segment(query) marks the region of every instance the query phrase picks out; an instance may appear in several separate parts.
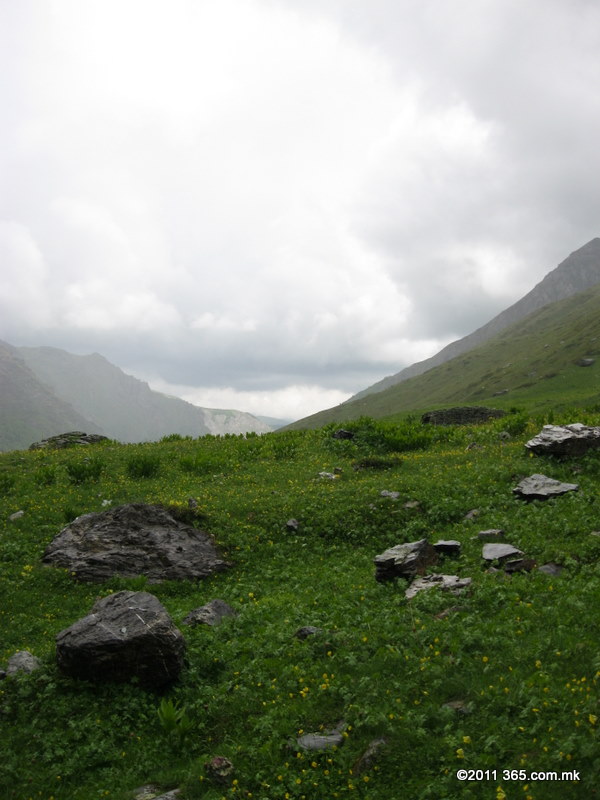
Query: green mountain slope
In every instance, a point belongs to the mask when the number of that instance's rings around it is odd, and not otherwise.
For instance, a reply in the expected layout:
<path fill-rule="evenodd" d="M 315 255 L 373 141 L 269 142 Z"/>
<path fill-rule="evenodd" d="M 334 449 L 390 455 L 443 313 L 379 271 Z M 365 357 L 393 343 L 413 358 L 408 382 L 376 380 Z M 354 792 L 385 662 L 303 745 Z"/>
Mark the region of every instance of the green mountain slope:
<path fill-rule="evenodd" d="M 600 356 L 600 284 L 565 300 L 547 305 L 506 329 L 484 344 L 431 369 L 423 374 L 409 379 L 380 392 L 361 397 L 295 422 L 290 428 L 315 428 L 333 421 L 341 422 L 365 415 L 377 418 L 449 405 L 490 405 L 502 408 L 525 406 L 531 409 L 541 409 L 565 405 L 588 406 L 600 403 L 600 360 L 588 367 L 578 365 L 582 359 L 593 359 Z"/>
<path fill-rule="evenodd" d="M 356 394 L 349 402 L 369 394 L 381 391 L 435 367 L 484 343 L 505 329 L 546 305 L 568 298 L 600 283 L 600 238 L 594 238 L 584 246 L 573 252 L 528 293 L 511 306 L 503 311 L 483 326 L 459 340 L 452 342 L 430 358 L 411 365 L 397 373 L 387 377 Z"/>

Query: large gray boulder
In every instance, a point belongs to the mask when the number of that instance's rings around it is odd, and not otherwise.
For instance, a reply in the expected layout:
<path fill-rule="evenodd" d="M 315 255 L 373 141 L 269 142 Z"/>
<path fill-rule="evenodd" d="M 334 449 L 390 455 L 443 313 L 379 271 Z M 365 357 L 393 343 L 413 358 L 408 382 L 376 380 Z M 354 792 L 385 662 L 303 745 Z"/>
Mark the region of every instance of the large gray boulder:
<path fill-rule="evenodd" d="M 56 638 L 56 655 L 59 669 L 69 677 L 98 682 L 125 682 L 136 678 L 144 688 L 158 688 L 175 680 L 181 671 L 186 644 L 182 633 L 176 628 L 166 610 L 156 597 L 146 592 L 121 591 L 96 601 L 89 614 L 58 634 Z"/>
<path fill-rule="evenodd" d="M 145 575 L 151 584 L 167 580 L 191 580 L 206 577 L 213 573 L 227 568 L 229 564 L 221 559 L 209 535 L 180 522 L 159 505 L 129 504 L 101 512 L 82 515 L 62 530 L 46 549 L 42 559 L 44 564 L 66 568 L 79 580 L 87 582 L 101 582 L 113 576 L 131 577 Z"/>
<path fill-rule="evenodd" d="M 525 447 L 532 452 L 541 455 L 546 454 L 560 456 L 580 456 L 593 449 L 600 449 L 600 426 L 593 427 L 584 425 L 580 423 L 575 423 L 564 426 L 545 425 L 540 433 L 526 443 Z"/>
<path fill-rule="evenodd" d="M 108 437 L 98 434 L 89 434 L 78 430 L 69 432 L 53 436 L 47 439 L 32 443 L 29 448 L 30 450 L 43 449 L 61 449 L 79 446 L 86 446 L 104 441 L 108 441 Z"/>
<path fill-rule="evenodd" d="M 376 556 L 374 560 L 376 570 L 375 579 L 380 582 L 397 578 L 413 579 L 418 573 L 423 573 L 428 566 L 437 563 L 438 555 L 426 538 L 418 541 L 397 545 Z"/>
<path fill-rule="evenodd" d="M 517 496 L 527 500 L 546 500 L 550 498 L 562 495 L 569 492 L 578 490 L 579 484 L 564 483 L 541 474 L 534 474 L 522 480 L 512 491 Z"/>

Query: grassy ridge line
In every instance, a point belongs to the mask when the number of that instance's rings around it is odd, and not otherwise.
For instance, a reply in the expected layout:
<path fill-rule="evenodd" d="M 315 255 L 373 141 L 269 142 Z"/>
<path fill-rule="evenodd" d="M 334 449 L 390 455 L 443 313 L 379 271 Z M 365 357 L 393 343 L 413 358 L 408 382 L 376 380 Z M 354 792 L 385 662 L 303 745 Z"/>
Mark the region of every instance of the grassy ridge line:
<path fill-rule="evenodd" d="M 561 406 L 600 404 L 600 362 L 589 368 L 578 366 L 577 362 L 584 357 L 600 357 L 600 285 L 562 301 L 548 305 L 507 329 L 485 344 L 415 377 L 387 389 L 312 415 L 287 427 L 291 429 L 315 428 L 334 421 L 343 422 L 364 415 L 381 418 L 411 411 L 423 411 L 450 405 L 487 405 L 507 409 L 516 405 L 542 411 Z"/>
<path fill-rule="evenodd" d="M 0 739 L 0 796 L 13 800 L 29 797 L 126 800 L 134 787 L 150 782 L 183 788 L 183 798 L 289 798 L 358 797 L 389 800 L 391 786 L 409 798 L 553 798 L 598 796 L 598 622 L 600 537 L 595 537 L 600 466 L 598 454 L 571 463 L 528 458 L 522 443 L 543 424 L 522 414 L 474 428 L 426 429 L 414 424 L 388 425 L 366 420 L 356 423 L 354 441 L 334 441 L 330 429 L 252 437 L 177 439 L 150 445 L 103 445 L 82 451 L 9 453 L 0 456 L 1 657 L 5 659 L 18 649 L 29 649 L 44 661 L 42 672 L 0 683 L 0 717 L 9 734 Z M 54 635 L 90 610 L 95 598 L 120 589 L 151 588 L 179 625 L 189 610 L 220 596 L 240 613 L 216 629 L 184 629 L 189 644 L 186 671 L 166 696 L 185 709 L 192 728 L 181 739 L 162 729 L 157 712 L 162 698 L 133 686 L 94 686 L 61 678 L 54 666 Z M 235 568 L 204 582 L 145 586 L 145 579 L 113 580 L 98 587 L 75 583 L 65 571 L 42 568 L 38 561 L 47 543 L 75 514 L 102 509 L 103 500 L 161 502 L 186 510 L 188 496 L 197 498 L 204 527 L 214 535 Z M 473 590 L 459 599 L 434 591 L 405 602 L 405 583 L 377 584 L 373 577 L 373 556 L 390 545 L 422 537 L 459 539 L 464 547 L 460 560 L 445 563 L 441 570 L 473 577 Z M 483 571 L 477 529 L 504 527 L 509 541 L 540 562 L 557 561 L 566 569 L 558 580 L 537 572 L 510 577 Z M 499 778 L 486 784 L 458 782 L 454 773 L 460 767 L 484 769 L 581 770 L 580 784 L 510 782 Z M 516 480 L 535 471 L 580 483 L 580 492 L 545 503 L 522 504 L 511 496 Z M 343 718 L 347 724 L 345 743 L 335 751 L 310 754 L 288 745 L 298 734 L 336 725 Z M 235 783 L 218 787 L 207 778 L 203 763 L 217 754 L 232 759 Z M 378 762 L 358 775 L 355 764 L 372 740 L 382 736 L 388 743 Z M 302 625 L 317 625 L 323 633 L 302 643 L 293 634 Z M 338 480 L 320 479 L 318 472 L 342 468 Z M 455 699 L 464 702 L 465 715 L 444 706 Z M 401 492 L 398 502 L 380 496 L 382 488 Z M 474 523 L 463 519 L 472 507 L 481 511 Z M 301 523 L 296 533 L 284 526 L 291 516 Z M 581 421 L 599 425 L 600 415 L 587 414 Z M 12 523 L 7 516 L 21 508 L 25 515 Z M 498 437 L 505 427 L 513 434 L 507 443 Z M 418 500 L 419 508 L 404 508 L 407 500 Z"/>

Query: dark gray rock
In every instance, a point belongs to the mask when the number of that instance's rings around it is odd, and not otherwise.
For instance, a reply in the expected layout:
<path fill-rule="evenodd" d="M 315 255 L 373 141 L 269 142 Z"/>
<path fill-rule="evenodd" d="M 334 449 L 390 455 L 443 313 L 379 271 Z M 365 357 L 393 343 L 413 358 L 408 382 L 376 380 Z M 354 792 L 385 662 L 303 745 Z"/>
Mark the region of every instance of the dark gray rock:
<path fill-rule="evenodd" d="M 180 795 L 181 791 L 180 789 L 175 789 L 165 793 L 163 789 L 153 784 L 149 784 L 136 788 L 133 793 L 133 800 L 174 800 Z"/>
<path fill-rule="evenodd" d="M 208 576 L 231 566 L 220 558 L 210 537 L 202 531 L 193 528 L 175 519 L 163 507 L 143 504 L 130 504 L 99 512 L 80 516 L 62 530 L 46 549 L 42 560 L 44 564 L 69 569 L 80 581 L 101 582 L 113 576 L 131 577 L 145 575 L 151 584 L 166 580 L 192 580 Z"/>
<path fill-rule="evenodd" d="M 219 599 L 214 599 L 205 605 L 190 612 L 183 620 L 183 624 L 194 626 L 200 624 L 205 624 L 211 626 L 215 626 L 221 623 L 225 618 L 237 616 L 237 612 L 223 600 Z"/>
<path fill-rule="evenodd" d="M 562 495 L 571 491 L 575 491 L 579 488 L 578 484 L 564 483 L 541 474 L 534 474 L 529 477 L 524 479 L 513 489 L 513 493 L 517 496 L 527 500 L 546 500 L 550 498 Z"/>
<path fill-rule="evenodd" d="M 354 438 L 354 433 L 350 431 L 343 429 L 339 429 L 332 434 L 332 438 L 340 440 L 350 440 Z"/>
<path fill-rule="evenodd" d="M 422 424 L 443 425 L 468 425 L 482 423 L 494 418 L 499 418 L 505 416 L 506 412 L 502 410 L 475 406 L 470 406 L 466 407 L 457 407 L 427 412 L 421 418 Z"/>
<path fill-rule="evenodd" d="M 9 658 L 6 670 L 6 675 L 11 676 L 20 673 L 30 674 L 41 667 L 41 662 L 38 658 L 34 656 L 28 651 L 24 650 L 25 651 L 18 651 Z"/>
<path fill-rule="evenodd" d="M 587 426 L 580 423 L 574 423 L 565 426 L 545 425 L 540 433 L 526 443 L 525 447 L 532 452 L 541 455 L 553 455 L 565 457 L 580 456 L 591 450 L 600 449 L 600 426 Z"/>
<path fill-rule="evenodd" d="M 523 552 L 512 545 L 507 543 L 491 543 L 483 545 L 482 555 L 483 559 L 489 561 L 501 561 L 510 557 L 523 555 Z"/>
<path fill-rule="evenodd" d="M 591 358 L 583 358 L 577 361 L 577 365 L 581 367 L 589 367 L 593 365 L 595 363 L 595 359 Z"/>
<path fill-rule="evenodd" d="M 77 446 L 86 446 L 108 440 L 108 437 L 98 434 L 88 434 L 84 432 L 77 431 L 73 431 L 51 437 L 31 444 L 29 450 L 42 449 L 62 449 Z"/>
<path fill-rule="evenodd" d="M 457 595 L 465 588 L 469 586 L 472 582 L 472 578 L 459 578 L 458 576 L 450 575 L 433 574 L 424 576 L 413 581 L 405 592 L 406 599 L 411 599 L 418 593 L 436 587 Z"/>
<path fill-rule="evenodd" d="M 426 538 L 418 541 L 397 545 L 376 556 L 374 560 L 376 570 L 375 579 L 379 582 L 396 578 L 405 578 L 412 579 L 418 574 L 424 572 L 427 567 L 438 562 L 438 555 Z"/>
<path fill-rule="evenodd" d="M 56 638 L 57 665 L 64 674 L 72 678 L 100 682 L 126 682 L 136 678 L 144 688 L 158 688 L 176 680 L 182 668 L 186 644 L 183 636 L 173 623 L 166 610 L 156 597 L 146 592 L 121 591 L 103 598 L 96 602 L 89 614 L 58 634 Z"/>
<path fill-rule="evenodd" d="M 503 568 L 505 572 L 510 574 L 520 572 L 530 572 L 537 566 L 535 560 L 530 558 L 517 558 L 503 561 Z"/>
<path fill-rule="evenodd" d="M 564 570 L 564 567 L 553 562 L 548 563 L 538 567 L 538 571 L 543 573 L 552 577 L 557 577 L 561 575 Z"/>
<path fill-rule="evenodd" d="M 434 544 L 433 547 L 440 555 L 455 556 L 460 555 L 461 549 L 461 543 L 456 540 L 440 540 Z"/>
<path fill-rule="evenodd" d="M 314 626 L 303 626 L 294 633 L 297 639 L 303 640 L 322 632 L 322 629 Z"/>

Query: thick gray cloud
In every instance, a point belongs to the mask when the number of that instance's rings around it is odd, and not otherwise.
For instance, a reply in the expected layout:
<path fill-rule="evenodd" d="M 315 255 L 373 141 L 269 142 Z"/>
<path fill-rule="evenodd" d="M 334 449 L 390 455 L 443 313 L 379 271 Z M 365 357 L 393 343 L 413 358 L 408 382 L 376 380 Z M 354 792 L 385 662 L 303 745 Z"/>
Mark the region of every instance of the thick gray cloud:
<path fill-rule="evenodd" d="M 473 330 L 522 295 L 572 251 L 598 234 L 600 7 L 587 0 L 466 0 L 458 5 L 437 0 L 115 0 L 26 0 L 0 3 L 0 337 L 17 344 L 50 344 L 77 352 L 97 351 L 157 387 L 206 405 L 230 406 L 280 416 L 301 416 L 334 403 Z"/>

